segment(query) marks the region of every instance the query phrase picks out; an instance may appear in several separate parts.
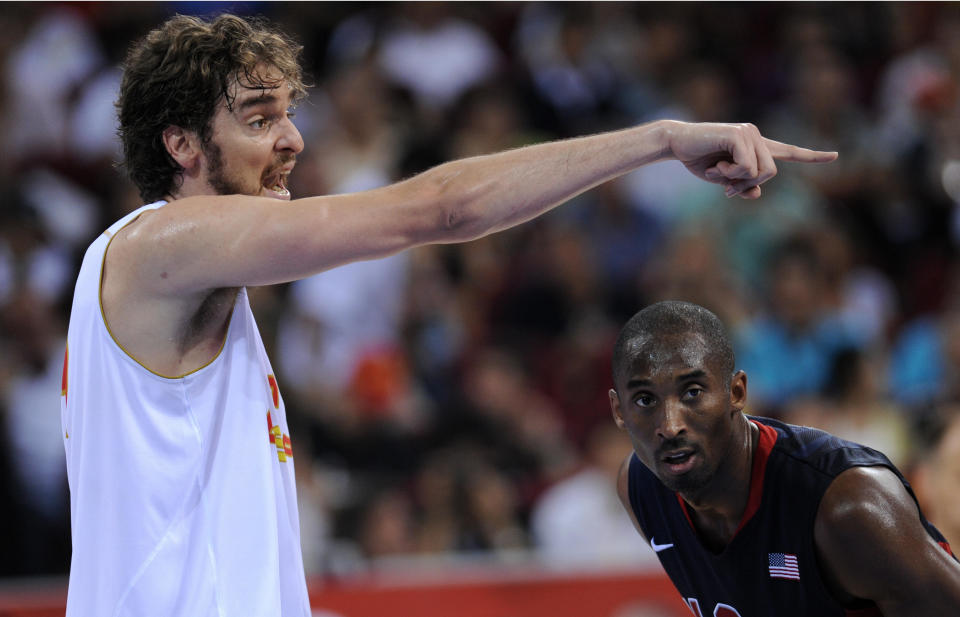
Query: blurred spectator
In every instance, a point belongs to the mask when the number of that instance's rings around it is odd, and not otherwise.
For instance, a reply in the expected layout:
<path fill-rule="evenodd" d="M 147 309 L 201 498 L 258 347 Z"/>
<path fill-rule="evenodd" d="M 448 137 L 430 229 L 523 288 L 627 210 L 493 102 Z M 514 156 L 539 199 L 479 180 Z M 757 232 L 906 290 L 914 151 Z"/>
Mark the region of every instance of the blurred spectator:
<path fill-rule="evenodd" d="M 557 123 L 551 127 L 581 132 L 598 126 L 599 115 L 609 103 L 615 91 L 615 74 L 599 46 L 603 38 L 592 22 L 590 5 L 579 4 L 563 9 L 546 3 L 535 3 L 524 7 L 516 42 L 529 74 L 536 93 Z"/>
<path fill-rule="evenodd" d="M 632 521 L 617 496 L 616 484 L 619 468 L 632 447 L 626 435 L 610 423 L 595 426 L 588 437 L 583 467 L 575 474 L 556 483 L 540 496 L 531 515 L 531 529 L 538 552 L 549 567 L 606 567 L 655 563 L 654 554 L 640 535 L 636 533 Z"/>
<path fill-rule="evenodd" d="M 757 315 L 741 325 L 734 334 L 737 363 L 750 377 L 751 408 L 757 412 L 776 413 L 793 398 L 816 395 L 827 383 L 836 355 L 843 349 L 859 347 L 863 342 L 843 322 L 837 312 L 825 303 L 826 280 L 825 271 L 814 248 L 806 238 L 797 237 L 780 244 L 767 261 L 768 303 Z"/>
<path fill-rule="evenodd" d="M 458 551 L 470 553 L 488 552 L 507 560 L 512 552 L 527 547 L 528 541 L 521 515 L 520 496 L 511 476 L 495 467 L 489 460 L 490 450 L 466 439 L 430 457 L 415 476 L 412 497 L 399 488 L 387 488 L 370 500 L 362 515 L 358 541 L 367 558 L 419 553 L 433 555 Z"/>
<path fill-rule="evenodd" d="M 895 340 L 892 348 L 888 379 L 893 397 L 917 412 L 935 404 L 960 402 L 960 270 L 955 269 L 943 293 L 944 299 L 940 312 L 924 314 L 904 324 Z"/>
<path fill-rule="evenodd" d="M 413 553 L 414 546 L 412 542 L 414 527 L 410 499 L 400 491 L 388 490 L 376 495 L 368 504 L 361 516 L 358 542 L 365 557 L 374 560 L 380 558 Z"/>
<path fill-rule="evenodd" d="M 960 408 L 955 405 L 945 405 L 934 412 L 935 416 L 927 431 L 925 443 L 917 450 L 923 454 L 912 476 L 919 503 L 930 520 L 943 534 L 952 547 L 960 546 L 960 468 Z"/>
<path fill-rule="evenodd" d="M 465 93 L 451 112 L 453 119 L 453 134 L 449 137 L 451 158 L 462 158 L 492 153 L 524 145 L 527 136 L 523 132 L 521 106 L 509 89 L 495 85 L 477 86 Z"/>
<path fill-rule="evenodd" d="M 393 83 L 408 89 L 413 93 L 424 115 L 428 117 L 452 104 L 458 96 L 471 87 L 493 76 L 500 67 L 500 54 L 489 35 L 472 23 L 456 16 L 453 4 L 442 2 L 410 2 L 397 5 L 396 19 L 386 27 L 378 56 L 379 63 L 388 79 Z"/>
<path fill-rule="evenodd" d="M 851 238 L 839 225 L 821 225 L 810 230 L 809 234 L 825 270 L 827 304 L 837 311 L 846 328 L 857 333 L 857 339 L 871 345 L 883 345 L 894 324 L 898 309 L 896 291 L 887 275 L 869 263 L 861 250 L 857 250 Z"/>
<path fill-rule="evenodd" d="M 921 317 L 907 324 L 898 338 L 892 353 L 889 377 L 892 395 L 898 400 L 915 409 L 934 403 L 960 401 L 960 311 L 953 308 L 941 315 Z"/>
<path fill-rule="evenodd" d="M 48 236 L 35 210 L 21 201 L 16 188 L 11 188 L 4 208 L 0 213 L 0 305 L 16 300 L 16 294 L 27 292 L 54 303 L 63 298 L 73 266 L 68 252 L 49 243 Z"/>
<path fill-rule="evenodd" d="M 299 190 L 338 193 L 366 190 L 389 183 L 397 178 L 404 133 L 400 119 L 392 108 L 396 102 L 376 65 L 370 62 L 361 62 L 340 68 L 326 80 L 322 91 L 316 93 L 318 100 L 301 106 L 312 124 L 308 128 L 313 138 L 323 146 L 304 152 L 297 170 L 307 171 L 301 182 L 310 185 L 300 186 Z"/>
<path fill-rule="evenodd" d="M 417 551 L 428 554 L 435 554 L 457 550 L 459 540 L 462 518 L 459 500 L 459 464 L 470 451 L 464 452 L 449 448 L 434 453 L 424 463 L 418 471 L 414 479 L 414 492 L 419 524 L 416 534 Z"/>
<path fill-rule="evenodd" d="M 502 554 L 528 547 L 527 534 L 520 515 L 520 495 L 517 487 L 508 475 L 481 461 L 476 461 L 467 467 L 459 489 L 462 493 L 465 506 L 464 517 L 465 522 L 458 549 L 469 551 L 489 551 Z"/>
<path fill-rule="evenodd" d="M 8 547 L 11 553 L 18 555 L 16 569 L 21 574 L 65 573 L 69 564 L 69 532 L 68 499 L 65 454 L 59 412 L 65 342 L 65 326 L 50 302 L 28 291 L 20 291 L 0 312 L 0 329 L 13 343 L 10 350 L 16 363 L 3 381 L 2 404 L 6 411 L 3 419 L 9 444 L 15 506 L 19 512 L 16 522 L 15 547 Z"/>
<path fill-rule="evenodd" d="M 877 125 L 883 145 L 875 155 L 885 161 L 896 162 L 907 156 L 910 151 L 928 138 L 930 114 L 956 102 L 960 64 L 957 40 L 958 19 L 956 15 L 932 16 L 925 7 L 905 4 L 891 7 L 895 14 L 892 24 L 894 28 L 893 42 L 899 52 L 885 65 L 877 90 L 877 103 L 880 114 Z M 929 25 L 933 32 L 931 37 L 922 31 Z"/>
<path fill-rule="evenodd" d="M 789 99 L 782 104 L 773 107 L 770 116 L 763 121 L 764 131 L 772 131 L 786 140 L 798 139 L 807 144 L 833 143 L 844 155 L 832 169 L 798 170 L 824 197 L 835 199 L 849 199 L 867 188 L 873 177 L 873 138 L 865 115 L 858 104 L 859 85 L 856 81 L 857 76 L 848 60 L 841 52 L 830 45 L 828 35 L 819 32 L 826 27 L 826 19 L 798 20 L 794 28 L 808 28 L 805 36 L 797 35 L 799 46 L 795 53 Z"/>
<path fill-rule="evenodd" d="M 583 233 L 587 248 L 598 271 L 599 283 L 598 293 L 602 294 L 605 311 L 619 324 L 633 314 L 640 303 L 637 279 L 664 249 L 666 229 L 660 220 L 645 210 L 633 207 L 628 198 L 628 191 L 622 186 L 623 178 L 601 185 L 582 199 L 583 206 L 572 211 L 576 214 L 575 223 Z"/>
<path fill-rule="evenodd" d="M 525 476 L 528 481 L 550 480 L 566 472 L 573 462 L 574 451 L 564 436 L 562 420 L 558 409 L 542 394 L 534 389 L 516 355 L 504 349 L 486 348 L 479 351 L 469 362 L 463 378 L 463 389 L 465 404 L 461 412 L 468 415 L 463 419 L 474 426 L 473 435 L 495 449 L 498 460 L 519 479 Z"/>
<path fill-rule="evenodd" d="M 708 228 L 691 226 L 676 232 L 667 240 L 654 261 L 640 276 L 645 298 L 650 302 L 682 298 L 708 308 L 733 328 L 748 317 L 751 297 L 743 282 L 726 263 L 717 237 Z"/>
<path fill-rule="evenodd" d="M 16 153 L 20 160 L 57 158 L 67 154 L 71 98 L 74 90 L 100 69 L 104 59 L 100 44 L 90 25 L 77 9 L 63 4 L 57 4 L 44 11 L 37 11 L 36 19 L 30 24 L 25 39 L 11 51 L 4 65 L 5 89 L 16 94 L 9 103 L 8 130 L 4 132 L 5 151 Z"/>
<path fill-rule="evenodd" d="M 914 453 L 915 439 L 908 416 L 900 406 L 890 401 L 884 386 L 884 356 L 877 354 L 869 354 L 853 348 L 839 351 L 835 356 L 828 380 L 819 396 L 797 399 L 788 405 L 783 414 L 786 420 L 792 423 L 818 427 L 842 438 L 868 446 L 883 452 L 898 468 L 906 468 Z"/>

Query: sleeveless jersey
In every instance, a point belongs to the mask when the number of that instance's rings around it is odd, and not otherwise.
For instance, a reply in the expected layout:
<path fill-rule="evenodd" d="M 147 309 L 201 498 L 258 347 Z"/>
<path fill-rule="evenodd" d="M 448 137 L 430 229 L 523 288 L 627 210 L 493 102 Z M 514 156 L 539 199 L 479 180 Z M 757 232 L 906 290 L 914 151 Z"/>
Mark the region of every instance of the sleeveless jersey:
<path fill-rule="evenodd" d="M 848 468 L 859 466 L 885 466 L 895 473 L 916 502 L 908 482 L 882 453 L 816 429 L 794 426 L 770 419 L 750 417 L 761 431 L 754 459 L 747 508 L 736 535 L 719 555 L 702 546 L 681 496 L 667 488 L 633 455 L 629 465 L 629 502 L 644 534 L 648 538 L 664 569 L 694 614 L 703 617 L 810 617 L 878 617 L 882 615 L 872 602 L 846 609 L 836 601 L 825 586 L 817 564 L 814 539 L 814 523 L 820 500 L 834 478 Z M 920 518 L 929 535 L 949 551 L 943 536 L 920 513 Z"/>
<path fill-rule="evenodd" d="M 165 205 L 160 202 L 143 207 L 120 220 L 91 244 L 84 257 L 74 293 L 64 368 L 61 413 L 70 493 L 73 550 L 67 602 L 67 617 L 266 616 L 302 617 L 310 613 L 301 554 L 293 462 L 283 402 L 243 288 L 238 293 L 222 349 L 208 365 L 183 376 L 160 376 L 137 362 L 114 339 L 100 309 L 100 280 L 107 248 L 114 235 L 143 212 Z"/>

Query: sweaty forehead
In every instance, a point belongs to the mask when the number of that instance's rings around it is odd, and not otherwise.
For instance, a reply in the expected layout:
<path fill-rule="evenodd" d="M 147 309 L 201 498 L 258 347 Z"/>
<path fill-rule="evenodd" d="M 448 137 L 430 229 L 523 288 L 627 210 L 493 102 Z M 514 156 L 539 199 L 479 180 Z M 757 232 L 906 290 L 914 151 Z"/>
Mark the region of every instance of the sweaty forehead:
<path fill-rule="evenodd" d="M 239 71 L 230 82 L 223 103 L 229 109 L 267 98 L 289 101 L 294 94 L 292 86 L 280 70 L 273 66 L 261 64 L 249 72 Z"/>
<path fill-rule="evenodd" d="M 681 333 L 664 336 L 649 334 L 639 336 L 630 341 L 625 350 L 624 360 L 621 366 L 621 373 L 618 378 L 622 385 L 630 380 L 637 379 L 654 380 L 668 378 L 676 374 L 697 370 L 708 372 L 712 367 L 710 350 L 704 337 L 698 333 Z"/>

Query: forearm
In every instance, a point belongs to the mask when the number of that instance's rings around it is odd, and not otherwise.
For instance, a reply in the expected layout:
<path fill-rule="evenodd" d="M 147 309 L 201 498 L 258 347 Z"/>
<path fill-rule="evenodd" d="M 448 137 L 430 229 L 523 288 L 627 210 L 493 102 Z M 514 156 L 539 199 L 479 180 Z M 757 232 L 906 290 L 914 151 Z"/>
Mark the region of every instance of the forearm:
<path fill-rule="evenodd" d="M 599 184 L 668 155 L 668 122 L 661 121 L 619 131 L 535 145 L 513 150 L 446 163 L 408 180 L 409 188 L 426 197 L 425 207 L 440 208 L 444 215 L 436 219 L 440 227 L 430 242 L 455 242 L 468 240 L 511 227 L 531 219 Z"/>

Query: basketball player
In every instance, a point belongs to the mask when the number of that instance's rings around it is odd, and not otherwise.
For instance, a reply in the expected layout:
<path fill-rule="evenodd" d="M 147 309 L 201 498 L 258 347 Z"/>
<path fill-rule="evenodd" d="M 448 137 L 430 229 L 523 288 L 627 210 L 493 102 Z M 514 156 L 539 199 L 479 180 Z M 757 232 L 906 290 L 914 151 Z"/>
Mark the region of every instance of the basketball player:
<path fill-rule="evenodd" d="M 210 21 L 177 16 L 146 36 L 127 56 L 118 105 L 125 164 L 146 205 L 115 223 L 88 248 L 77 282 L 69 329 L 62 412 L 71 496 L 73 547 L 67 614 L 71 616 L 310 615 L 301 555 L 293 467 L 294 457 L 282 398 L 248 304 L 246 286 L 289 282 L 356 260 L 378 258 L 417 245 L 467 241 L 527 221 L 592 186 L 648 163 L 670 158 L 682 161 L 693 174 L 720 185 L 730 197 L 759 198 L 762 184 L 776 174 L 775 161 L 827 162 L 837 154 L 807 150 L 765 139 L 753 126 L 665 122 L 449 163 L 402 182 L 364 193 L 291 200 L 287 180 L 305 143 L 291 120 L 292 108 L 306 94 L 297 60 L 299 47 L 261 23 L 225 15 Z"/>
<path fill-rule="evenodd" d="M 700 306 L 680 302 L 662 302 L 641 310 L 624 326 L 613 349 L 614 388 L 608 393 L 615 423 L 629 435 L 634 450 L 621 467 L 618 484 L 621 500 L 693 613 L 700 617 L 830 617 L 834 616 L 937 617 L 960 614 L 960 567 L 940 533 L 925 519 L 906 480 L 882 453 L 819 431 L 743 414 L 747 398 L 747 375 L 734 369 L 734 353 L 719 318 Z"/>

